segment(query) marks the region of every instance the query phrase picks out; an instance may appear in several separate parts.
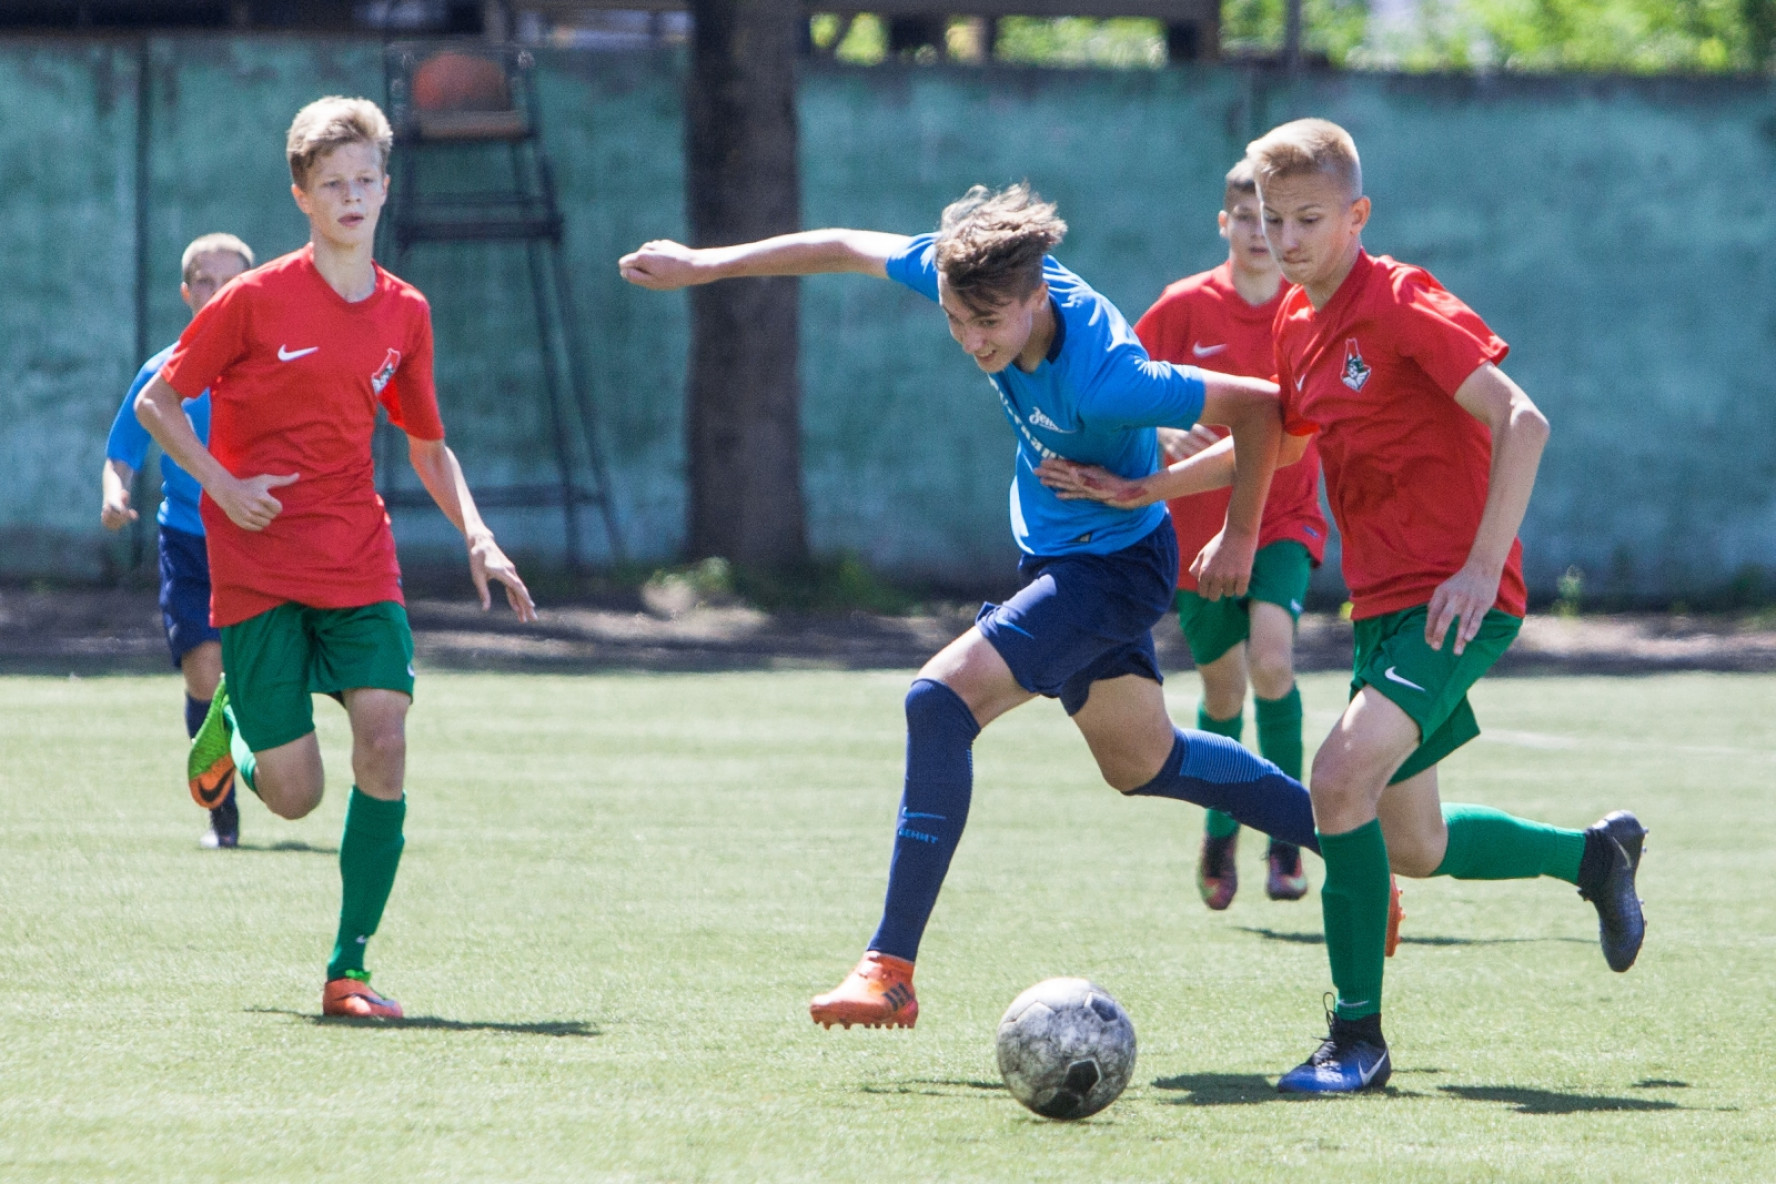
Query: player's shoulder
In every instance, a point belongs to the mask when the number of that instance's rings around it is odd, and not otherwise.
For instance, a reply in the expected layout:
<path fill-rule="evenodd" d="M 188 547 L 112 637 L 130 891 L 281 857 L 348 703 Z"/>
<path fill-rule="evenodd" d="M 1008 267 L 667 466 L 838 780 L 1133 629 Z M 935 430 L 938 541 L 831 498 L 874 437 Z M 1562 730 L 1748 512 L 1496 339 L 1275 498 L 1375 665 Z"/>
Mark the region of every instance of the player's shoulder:
<path fill-rule="evenodd" d="M 1161 315 L 1174 315 L 1198 308 L 1218 307 L 1226 303 L 1226 286 L 1220 267 L 1178 279 L 1167 285 L 1150 309 L 1150 313 Z"/>
<path fill-rule="evenodd" d="M 379 265 L 376 265 L 379 285 L 383 286 L 386 294 L 399 302 L 429 309 L 429 300 L 417 286 Z"/>
<path fill-rule="evenodd" d="M 1385 254 L 1371 258 L 1375 281 L 1367 284 L 1367 293 L 1372 301 L 1401 307 L 1431 301 L 1439 302 L 1454 298 L 1435 275 L 1423 266 L 1403 262 Z"/>

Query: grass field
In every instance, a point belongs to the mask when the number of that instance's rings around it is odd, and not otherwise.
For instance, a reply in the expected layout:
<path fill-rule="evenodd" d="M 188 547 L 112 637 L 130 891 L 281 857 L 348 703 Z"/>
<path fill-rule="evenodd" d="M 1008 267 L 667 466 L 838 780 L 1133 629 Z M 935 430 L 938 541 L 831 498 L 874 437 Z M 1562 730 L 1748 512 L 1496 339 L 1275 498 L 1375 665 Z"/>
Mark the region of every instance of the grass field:
<path fill-rule="evenodd" d="M 739 675 L 564 677 L 427 675 L 411 723 L 408 854 L 370 964 L 413 1019 L 377 1029 L 317 1021 L 319 982 L 337 908 L 336 846 L 345 798 L 343 713 L 317 703 L 335 788 L 316 815 L 292 825 L 248 803 L 241 852 L 199 851 L 200 814 L 184 795 L 175 679 L 0 679 L 0 884 L 5 990 L 0 1001 L 0 1180 L 1391 1180 L 1767 1180 L 1776 1175 L 1773 850 L 1776 744 L 1766 721 L 1776 679 L 1746 676 L 1491 680 L 1475 694 L 1487 735 L 1445 768 L 1445 795 L 1581 826 L 1615 805 L 1633 806 L 1653 830 L 1641 879 L 1651 934 L 1632 973 L 1612 976 L 1595 946 L 1595 914 L 1561 883 L 1411 884 L 1405 945 L 1389 967 L 1387 1021 L 1397 1069 L 1385 1097 L 1285 1102 L 1270 1087 L 1323 1033 L 1321 993 L 1328 984 L 1316 900 L 1279 904 L 1262 898 L 1258 842 L 1247 836 L 1242 894 L 1225 915 L 1202 909 L 1191 881 L 1199 811 L 1159 800 L 1123 801 L 1096 782 L 1082 743 L 1053 703 L 1032 704 L 979 740 L 974 814 L 920 960 L 921 1024 L 914 1033 L 816 1030 L 804 1007 L 856 958 L 877 917 L 900 774 L 902 674 L 782 672 Z M 1142 1043 L 1134 1083 L 1115 1107 L 1080 1125 L 1051 1124 L 1023 1112 L 997 1082 L 991 1036 L 1000 1011 L 1024 986 L 1057 973 L 1093 976 L 1130 1010 Z M 1329 723 L 1341 680 L 1305 680 L 1311 739 Z M 1170 685 L 1178 718 L 1193 704 L 1188 674 Z"/>

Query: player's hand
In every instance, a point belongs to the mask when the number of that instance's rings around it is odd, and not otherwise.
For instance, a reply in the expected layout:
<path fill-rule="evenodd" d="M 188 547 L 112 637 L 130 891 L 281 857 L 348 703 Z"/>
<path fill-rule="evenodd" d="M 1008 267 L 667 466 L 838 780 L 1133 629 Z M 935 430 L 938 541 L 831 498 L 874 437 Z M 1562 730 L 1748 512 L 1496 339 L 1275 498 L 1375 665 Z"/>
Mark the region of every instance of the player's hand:
<path fill-rule="evenodd" d="M 293 483 L 299 479 L 299 474 L 277 475 L 262 474 L 254 477 L 234 481 L 227 485 L 205 491 L 235 524 L 246 530 L 255 532 L 264 530 L 282 511 L 282 504 L 270 491 Z"/>
<path fill-rule="evenodd" d="M 491 534 L 482 534 L 470 539 L 468 549 L 471 577 L 478 593 L 481 607 L 485 611 L 491 608 L 490 581 L 496 581 L 503 585 L 508 602 L 522 623 L 537 622 L 538 616 L 533 599 L 513 564 L 494 540 Z"/>
<path fill-rule="evenodd" d="M 1241 597 L 1247 593 L 1258 539 L 1255 535 L 1231 533 L 1225 527 L 1208 542 L 1193 562 L 1190 571 L 1198 583 L 1198 594 L 1211 602 L 1224 597 Z"/>
<path fill-rule="evenodd" d="M 1502 573 L 1479 570 L 1470 563 L 1436 588 L 1428 606 L 1425 640 L 1435 650 L 1441 650 L 1452 625 L 1456 626 L 1453 653 L 1459 656 L 1478 633 L 1486 614 L 1495 603 Z"/>
<path fill-rule="evenodd" d="M 1198 424 L 1187 430 L 1163 427 L 1157 429 L 1158 438 L 1168 464 L 1189 458 L 1218 442 L 1222 437 L 1207 425 Z"/>
<path fill-rule="evenodd" d="M 1125 479 L 1099 466 L 1081 464 L 1059 458 L 1048 458 L 1035 470 L 1039 480 L 1064 500 L 1095 500 L 1117 508 L 1128 509 L 1150 504 L 1154 500 L 1143 482 Z"/>
<path fill-rule="evenodd" d="M 115 498 L 108 497 L 103 500 L 101 511 L 101 523 L 105 529 L 116 531 L 128 523 L 137 520 L 138 514 L 129 504 L 129 494 L 127 490 L 120 490 Z"/>
<path fill-rule="evenodd" d="M 633 284 L 652 290 L 674 290 L 696 283 L 696 250 L 670 240 L 653 240 L 619 259 L 619 267 L 622 278 Z"/>

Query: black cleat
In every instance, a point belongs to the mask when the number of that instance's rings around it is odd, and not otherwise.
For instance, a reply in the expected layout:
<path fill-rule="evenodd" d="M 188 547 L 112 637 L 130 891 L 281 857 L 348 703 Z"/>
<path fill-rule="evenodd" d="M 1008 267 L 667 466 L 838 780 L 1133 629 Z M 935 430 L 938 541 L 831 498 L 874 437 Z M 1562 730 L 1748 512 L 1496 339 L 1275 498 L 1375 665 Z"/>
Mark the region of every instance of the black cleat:
<path fill-rule="evenodd" d="M 220 805 L 210 811 L 211 828 L 200 838 L 201 846 L 207 849 L 226 849 L 239 847 L 239 810 L 232 788 Z"/>
<path fill-rule="evenodd" d="M 1625 972 L 1634 964 L 1644 939 L 1645 925 L 1642 903 L 1637 895 L 1635 880 L 1646 830 L 1631 813 L 1618 810 L 1587 829 L 1587 837 L 1596 836 L 1606 844 L 1607 865 L 1597 883 L 1589 888 L 1580 887 L 1580 896 L 1595 905 L 1599 918 L 1600 944 L 1608 964 L 1614 972 Z"/>
<path fill-rule="evenodd" d="M 1379 1014 L 1356 1020 L 1346 1020 L 1328 1014 L 1329 1035 L 1306 1062 L 1284 1074 L 1276 1085 L 1280 1093 L 1350 1093 L 1381 1089 L 1391 1077 L 1391 1058 L 1381 1031 Z"/>

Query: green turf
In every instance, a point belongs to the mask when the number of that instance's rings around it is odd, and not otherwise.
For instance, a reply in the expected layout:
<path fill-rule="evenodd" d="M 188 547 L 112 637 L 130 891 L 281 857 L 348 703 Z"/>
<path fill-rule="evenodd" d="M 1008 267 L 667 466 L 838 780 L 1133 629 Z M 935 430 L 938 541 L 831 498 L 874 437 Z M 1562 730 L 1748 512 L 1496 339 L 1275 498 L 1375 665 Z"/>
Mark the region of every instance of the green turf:
<path fill-rule="evenodd" d="M 1190 877 L 1201 813 L 1161 800 L 1123 801 L 1096 783 L 1082 744 L 1053 703 L 1037 703 L 994 725 L 978 744 L 975 812 L 920 963 L 921 1020 L 916 1032 L 818 1031 L 804 1006 L 845 971 L 874 927 L 900 776 L 902 675 L 787 672 L 751 675 L 570 677 L 426 675 L 411 723 L 409 847 L 383 930 L 370 949 L 377 982 L 417 1018 L 379 1029 L 317 1022 L 318 990 L 338 907 L 334 858 L 347 782 L 341 712 L 318 703 L 334 789 L 312 818 L 287 824 L 246 803 L 242 852 L 199 851 L 200 815 L 182 790 L 178 684 L 170 678 L 2 679 L 0 1180 L 458 1180 L 1755 1180 L 1771 1178 L 1775 920 L 1771 876 L 1776 746 L 1765 717 L 1776 679 L 1732 676 L 1491 680 L 1475 696 L 1489 736 L 1448 763 L 1444 794 L 1579 826 L 1617 805 L 1634 806 L 1653 829 L 1642 880 L 1652 936 L 1630 975 L 1610 975 L 1595 945 L 1595 914 L 1561 883 L 1410 885 L 1405 947 L 1389 968 L 1387 1022 L 1397 1064 L 1388 1096 L 1284 1102 L 1269 1084 L 1316 1043 L 1326 978 L 1317 904 L 1264 901 L 1257 840 L 1241 852 L 1246 885 L 1227 914 L 1205 912 Z M 1142 1042 L 1134 1084 L 1116 1106 L 1082 1125 L 1051 1124 L 1023 1112 L 997 1083 L 991 1036 L 1001 1009 L 1029 983 L 1059 973 L 1093 976 L 1128 1007 Z M 1343 692 L 1338 678 L 1305 682 L 1310 734 L 1322 732 Z M 1174 714 L 1193 708 L 1189 676 L 1173 680 Z"/>

